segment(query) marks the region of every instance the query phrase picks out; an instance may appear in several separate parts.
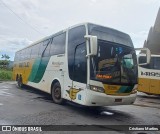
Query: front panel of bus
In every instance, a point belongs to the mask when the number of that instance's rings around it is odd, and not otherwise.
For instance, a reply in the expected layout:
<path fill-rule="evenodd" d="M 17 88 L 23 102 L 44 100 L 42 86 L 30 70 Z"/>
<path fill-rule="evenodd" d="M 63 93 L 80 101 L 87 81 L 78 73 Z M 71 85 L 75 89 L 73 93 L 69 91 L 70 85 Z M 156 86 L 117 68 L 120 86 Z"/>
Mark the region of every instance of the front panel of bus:
<path fill-rule="evenodd" d="M 143 92 L 149 94 L 158 94 L 156 95 L 160 94 L 160 56 L 156 55 L 152 55 L 151 58 L 150 64 L 144 65 L 139 66 L 138 69 L 138 73 L 139 71 L 138 76 L 139 77 L 138 84 L 138 91 Z M 144 56 L 140 55 L 139 56 L 139 61 L 140 63 L 144 63 L 146 58 Z"/>
<path fill-rule="evenodd" d="M 90 78 L 88 94 L 93 94 L 88 97 L 88 102 L 92 104 L 93 105 L 107 105 L 126 104 L 130 104 L 134 102 L 136 96 L 137 80 L 138 73 L 137 68 L 137 63 L 135 51 L 131 40 L 129 36 L 125 34 L 115 30 L 95 25 L 90 24 L 88 25 L 89 35 L 92 35 L 97 36 L 98 40 L 98 51 L 96 56 L 90 56 Z"/>

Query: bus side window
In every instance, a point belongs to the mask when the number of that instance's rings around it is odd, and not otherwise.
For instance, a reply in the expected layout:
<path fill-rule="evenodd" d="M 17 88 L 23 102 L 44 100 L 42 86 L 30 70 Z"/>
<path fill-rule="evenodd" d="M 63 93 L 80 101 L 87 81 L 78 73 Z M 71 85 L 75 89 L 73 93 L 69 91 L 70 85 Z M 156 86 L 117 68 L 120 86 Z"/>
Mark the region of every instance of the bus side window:
<path fill-rule="evenodd" d="M 27 50 L 27 59 L 30 59 L 31 57 L 31 48 L 30 46 Z"/>
<path fill-rule="evenodd" d="M 50 54 L 51 56 L 54 55 L 54 51 L 55 45 L 53 42 L 54 37 L 53 36 L 51 43 Z"/>
<path fill-rule="evenodd" d="M 160 68 L 160 57 L 154 57 L 153 60 L 154 58 L 154 62 L 153 69 L 155 69 L 159 70 Z"/>
<path fill-rule="evenodd" d="M 25 51 L 25 60 L 29 59 L 28 58 L 28 54 L 27 56 L 28 50 L 28 48 L 26 48 Z"/>
<path fill-rule="evenodd" d="M 27 59 L 26 56 L 27 49 L 24 49 L 23 52 L 23 60 L 26 60 Z"/>
<path fill-rule="evenodd" d="M 19 52 L 15 53 L 15 56 L 14 61 L 18 61 L 18 53 Z"/>
<path fill-rule="evenodd" d="M 50 51 L 50 55 L 54 55 L 63 54 L 65 53 L 65 47 L 66 33 L 63 33 L 54 37 L 53 38 Z"/>
<path fill-rule="evenodd" d="M 50 49 L 51 45 L 50 40 L 47 40 L 42 43 L 44 43 L 43 46 L 45 46 L 45 50 L 43 54 L 43 57 L 49 57 L 50 55 Z"/>
<path fill-rule="evenodd" d="M 40 42 L 39 44 L 39 48 L 38 57 L 41 57 L 43 52 L 44 52 L 44 51 L 46 47 L 47 46 L 43 43 L 45 42 Z"/>
<path fill-rule="evenodd" d="M 23 58 L 22 49 L 19 53 L 19 61 L 22 61 Z"/>
<path fill-rule="evenodd" d="M 32 45 L 31 58 L 37 58 L 38 56 L 39 49 L 39 45 L 37 44 L 33 46 Z"/>
<path fill-rule="evenodd" d="M 20 52 L 17 52 L 16 61 L 19 61 L 20 57 L 18 56 L 20 56 Z"/>

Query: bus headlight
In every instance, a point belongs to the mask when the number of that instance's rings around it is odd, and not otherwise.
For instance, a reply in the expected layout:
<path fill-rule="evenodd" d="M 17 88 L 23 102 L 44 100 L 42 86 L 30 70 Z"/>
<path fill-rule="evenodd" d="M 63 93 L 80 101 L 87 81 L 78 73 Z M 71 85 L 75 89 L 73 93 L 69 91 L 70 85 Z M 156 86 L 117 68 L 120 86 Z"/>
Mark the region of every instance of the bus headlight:
<path fill-rule="evenodd" d="M 133 94 L 137 93 L 137 89 L 135 89 L 137 88 L 133 89 L 131 93 Z"/>
<path fill-rule="evenodd" d="M 90 85 L 90 89 L 94 91 L 104 93 L 104 91 L 105 93 L 104 88 L 96 86 Z"/>
<path fill-rule="evenodd" d="M 137 93 L 138 85 L 135 85 L 131 93 L 133 94 Z"/>

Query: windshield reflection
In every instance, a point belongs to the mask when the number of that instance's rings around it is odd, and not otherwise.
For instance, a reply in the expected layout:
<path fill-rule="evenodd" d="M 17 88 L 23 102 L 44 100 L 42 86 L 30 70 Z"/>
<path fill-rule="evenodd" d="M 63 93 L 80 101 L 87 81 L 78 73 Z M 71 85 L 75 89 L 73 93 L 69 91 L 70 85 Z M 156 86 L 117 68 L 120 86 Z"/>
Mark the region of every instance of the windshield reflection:
<path fill-rule="evenodd" d="M 91 60 L 91 79 L 94 80 L 101 81 L 105 83 L 116 84 L 125 84 L 129 85 L 136 84 L 137 82 L 137 65 L 136 56 L 135 52 L 133 48 L 122 45 L 117 44 L 108 42 L 106 41 L 99 40 L 98 43 L 98 52 L 97 56 L 92 57 Z"/>

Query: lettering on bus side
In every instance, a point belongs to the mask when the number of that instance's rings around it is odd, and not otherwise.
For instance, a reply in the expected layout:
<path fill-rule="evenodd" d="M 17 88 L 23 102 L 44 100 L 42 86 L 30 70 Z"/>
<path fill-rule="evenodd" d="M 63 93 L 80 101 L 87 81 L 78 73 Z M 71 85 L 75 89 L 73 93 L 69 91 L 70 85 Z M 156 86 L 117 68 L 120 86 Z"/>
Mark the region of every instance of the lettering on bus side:
<path fill-rule="evenodd" d="M 65 63 L 63 62 L 52 62 L 52 65 L 57 66 L 63 65 Z"/>
<path fill-rule="evenodd" d="M 156 72 L 142 72 L 141 70 L 141 74 L 143 77 L 143 75 L 147 76 L 151 76 L 160 77 L 160 73 Z"/>
<path fill-rule="evenodd" d="M 29 62 L 21 62 L 23 63 L 19 63 L 19 67 L 21 68 L 22 67 L 29 67 Z"/>

